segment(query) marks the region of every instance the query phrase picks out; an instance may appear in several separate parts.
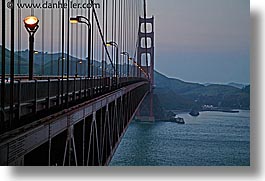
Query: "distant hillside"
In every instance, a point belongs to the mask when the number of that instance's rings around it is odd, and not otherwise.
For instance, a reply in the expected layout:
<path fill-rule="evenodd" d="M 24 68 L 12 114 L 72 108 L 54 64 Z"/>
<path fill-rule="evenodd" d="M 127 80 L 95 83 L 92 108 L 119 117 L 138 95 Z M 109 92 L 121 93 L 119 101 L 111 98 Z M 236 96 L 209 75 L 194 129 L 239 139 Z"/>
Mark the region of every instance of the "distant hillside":
<path fill-rule="evenodd" d="M 246 87 L 246 85 L 237 83 L 232 83 L 234 82 L 230 83 L 227 85 L 232 86 L 240 89 L 244 89 L 242 88 Z"/>
<path fill-rule="evenodd" d="M 21 56 L 18 52 L 15 52 L 14 58 L 15 68 L 15 74 L 18 74 L 18 66 L 17 66 L 19 61 L 20 61 L 21 71 L 20 73 L 23 74 L 28 74 L 28 66 L 29 64 L 28 59 L 28 55 L 27 53 L 27 57 L 25 57 Z M 5 48 L 6 59 L 5 57 L 5 61 L 6 67 L 5 65 L 6 74 L 9 74 L 10 70 L 10 50 L 6 49 Z M 2 47 L 0 44 L 0 61 L 2 58 Z M 0 74 L 2 70 L 2 64 L 0 64 Z M 36 63 L 35 62 L 34 67 L 36 67 L 38 67 Z M 36 68 L 35 71 L 36 72 L 38 72 L 38 69 Z"/>
<path fill-rule="evenodd" d="M 249 109 L 250 105 L 250 88 L 246 87 L 242 89 L 234 87 L 234 86 L 225 85 L 211 84 L 206 86 L 201 84 L 196 83 L 192 83 L 186 82 L 176 79 L 169 78 L 165 76 L 158 72 L 155 72 L 155 85 L 156 87 L 153 93 L 157 94 L 160 101 L 166 109 L 190 109 L 195 106 L 199 107 L 203 105 L 212 105 L 216 107 L 219 107 L 235 109 Z"/>
<path fill-rule="evenodd" d="M 237 88 L 242 89 L 248 85 L 246 85 L 238 83 L 231 82 L 233 83 L 229 83 L 226 85 Z M 204 83 L 203 85 L 206 86 L 213 85 L 215 84 L 209 83 Z"/>

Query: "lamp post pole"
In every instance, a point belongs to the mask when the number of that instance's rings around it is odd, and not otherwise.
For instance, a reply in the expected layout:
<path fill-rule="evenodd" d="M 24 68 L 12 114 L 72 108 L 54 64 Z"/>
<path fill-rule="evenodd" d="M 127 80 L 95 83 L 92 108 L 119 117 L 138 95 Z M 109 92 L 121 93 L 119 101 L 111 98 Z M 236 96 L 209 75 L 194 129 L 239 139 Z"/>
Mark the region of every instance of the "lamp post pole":
<path fill-rule="evenodd" d="M 117 80 L 120 76 L 119 75 L 119 70 L 118 72 L 119 66 L 119 57 L 118 59 L 119 55 L 119 50 L 117 45 L 116 48 L 116 74 Z"/>
<path fill-rule="evenodd" d="M 128 52 L 122 52 L 121 55 L 126 55 L 127 57 L 127 78 L 128 78 L 130 74 L 129 65 L 130 56 Z"/>
<path fill-rule="evenodd" d="M 81 64 L 83 63 L 81 59 L 80 61 L 76 61 L 76 78 L 78 75 L 78 64 L 82 65 Z M 82 67 L 80 67 L 80 75 L 82 75 Z"/>
<path fill-rule="evenodd" d="M 119 83 L 118 84 L 119 76 L 119 71 L 118 70 L 119 66 L 118 68 L 119 64 L 119 51 L 118 44 L 116 42 L 110 41 L 112 42 L 107 42 L 106 45 L 108 46 L 112 46 L 116 48 L 116 69 L 115 67 L 116 71 L 115 74 L 116 72 L 117 87 Z"/>
<path fill-rule="evenodd" d="M 37 18 L 33 16 L 29 16 L 24 19 L 25 28 L 29 34 L 29 80 L 33 80 L 34 68 L 33 69 L 34 65 L 34 36 L 39 27 L 38 25 L 39 21 L 38 18 Z"/>
<path fill-rule="evenodd" d="M 86 24 L 88 27 L 88 78 L 92 77 L 91 76 L 91 66 L 90 68 L 91 62 L 90 63 L 91 59 L 91 24 L 88 18 L 87 18 L 83 16 L 78 16 L 74 17 L 71 17 L 70 19 L 70 23 L 75 24 L 79 23 Z M 83 21 L 83 19 L 85 20 L 87 21 Z"/>
<path fill-rule="evenodd" d="M 57 72 L 57 75 L 59 78 L 60 74 L 60 58 L 58 58 Z"/>
<path fill-rule="evenodd" d="M 60 74 L 60 60 L 62 60 L 62 76 L 64 71 L 63 66 L 63 61 L 66 59 L 62 57 L 59 57 L 58 60 L 57 71 L 57 75 L 59 78 Z"/>

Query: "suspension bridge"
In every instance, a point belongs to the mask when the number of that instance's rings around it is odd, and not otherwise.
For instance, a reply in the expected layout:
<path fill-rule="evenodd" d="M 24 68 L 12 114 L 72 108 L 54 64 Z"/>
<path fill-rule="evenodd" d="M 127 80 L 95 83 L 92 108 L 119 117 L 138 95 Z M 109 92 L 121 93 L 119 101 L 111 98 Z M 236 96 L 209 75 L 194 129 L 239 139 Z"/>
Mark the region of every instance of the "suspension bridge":
<path fill-rule="evenodd" d="M 147 6 L 145 0 L 57 0 L 51 0 L 47 2 L 43 0 L 3 0 L 0 6 L 1 12 L 0 34 L 1 86 L 0 157 L 0 165 L 77 166 L 101 166 L 108 165 L 130 123 L 136 115 L 138 119 L 153 121 L 152 98 L 152 90 L 154 86 L 154 17 L 147 17 Z M 150 109 L 146 115 L 139 115 L 139 109 L 144 100 L 148 102 Z M 60 4 L 68 5 L 61 8 Z M 36 4 L 42 7 L 36 9 Z M 74 3 L 79 8 L 73 8 Z"/>

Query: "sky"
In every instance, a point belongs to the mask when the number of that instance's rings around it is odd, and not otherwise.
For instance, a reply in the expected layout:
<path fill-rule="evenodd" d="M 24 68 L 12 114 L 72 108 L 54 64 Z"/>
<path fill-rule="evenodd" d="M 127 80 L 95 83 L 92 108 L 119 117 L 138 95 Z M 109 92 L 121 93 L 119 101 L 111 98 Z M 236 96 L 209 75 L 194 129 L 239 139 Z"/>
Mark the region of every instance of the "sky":
<path fill-rule="evenodd" d="M 246 84 L 250 82 L 250 5 L 249 0 L 159 0 L 147 0 L 148 16 L 155 15 L 155 68 L 160 72 L 170 77 L 178 78 L 187 81 L 205 83 L 222 83 L 237 82 Z"/>
<path fill-rule="evenodd" d="M 250 4 L 249 0 L 147 0 L 147 12 L 148 16 L 155 15 L 155 69 L 160 72 L 170 77 L 178 78 L 186 81 L 204 83 L 228 83 L 233 82 L 249 84 L 250 80 Z M 48 52 L 59 52 L 61 44 L 60 41 L 60 27 L 56 24 L 61 24 L 59 21 L 59 10 L 54 11 L 54 16 L 52 17 L 49 10 L 44 10 L 47 13 L 43 19 L 41 10 L 35 10 L 35 14 L 40 18 L 40 22 L 44 22 L 45 26 L 40 27 L 35 37 L 35 46 L 37 50 L 44 50 Z M 72 37 L 76 37 L 76 33 L 80 36 L 70 41 L 76 40 L 71 47 L 71 55 L 78 57 L 86 57 L 86 51 L 80 51 L 79 45 L 81 40 L 85 40 L 87 34 L 86 27 L 82 27 L 78 29 L 74 27 Z M 24 50 L 28 48 L 28 36 L 22 24 L 21 31 L 22 43 L 20 49 Z M 26 17 L 30 14 L 30 10 L 23 9 L 21 18 Z M 73 10 L 73 15 L 80 15 L 81 10 Z M 10 37 L 10 30 L 8 25 L 6 31 L 7 37 Z M 53 18 L 53 29 L 49 26 Z M 102 0 L 98 0 L 94 1 L 102 4 Z M 9 15 L 7 14 L 6 21 L 9 22 Z M 10 40 L 7 44 L 7 48 L 10 48 Z M 84 48 L 87 42 L 83 41 Z M 26 0 L 22 2 L 30 2 L 30 0 Z M 80 2 L 86 0 L 74 0 Z M 41 46 L 44 40 L 44 48 Z M 43 0 L 34 0 L 40 2 Z M 15 36 L 18 35 L 16 30 Z M 0 45 L 1 43 L 1 35 L 0 37 Z M 100 19 L 100 12 L 98 14 Z"/>

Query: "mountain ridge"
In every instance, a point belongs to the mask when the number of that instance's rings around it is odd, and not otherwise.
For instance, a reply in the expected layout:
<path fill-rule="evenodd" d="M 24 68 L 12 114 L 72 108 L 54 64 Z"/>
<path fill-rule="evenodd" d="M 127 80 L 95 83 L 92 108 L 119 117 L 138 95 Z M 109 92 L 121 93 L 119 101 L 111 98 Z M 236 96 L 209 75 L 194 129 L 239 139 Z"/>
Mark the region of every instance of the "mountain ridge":
<path fill-rule="evenodd" d="M 197 83 L 186 82 L 178 79 L 173 78 L 169 78 L 166 76 L 156 71 L 155 74 L 155 88 L 154 93 L 160 95 L 160 101 L 166 109 L 176 110 L 179 109 L 192 109 L 192 107 L 201 107 L 204 105 L 212 105 L 216 107 L 220 107 L 228 109 L 250 109 L 250 86 L 246 86 L 242 89 L 234 87 L 234 86 L 218 84 L 205 85 Z"/>

